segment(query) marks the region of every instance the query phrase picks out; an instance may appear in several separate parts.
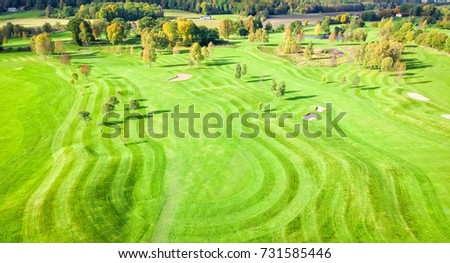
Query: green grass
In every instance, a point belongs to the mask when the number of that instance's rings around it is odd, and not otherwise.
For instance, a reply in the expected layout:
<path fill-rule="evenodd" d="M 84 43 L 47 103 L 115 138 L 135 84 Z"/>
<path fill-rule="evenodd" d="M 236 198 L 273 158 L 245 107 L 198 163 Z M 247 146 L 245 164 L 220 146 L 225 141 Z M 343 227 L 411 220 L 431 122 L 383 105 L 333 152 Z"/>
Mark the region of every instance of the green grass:
<path fill-rule="evenodd" d="M 44 12 L 40 10 L 32 10 L 28 11 L 13 13 L 4 13 L 0 14 L 0 21 L 4 21 L 17 19 L 32 18 L 38 18 L 42 16 L 43 16 Z"/>
<path fill-rule="evenodd" d="M 244 40 L 234 40 L 234 45 L 216 47 L 211 58 L 201 66 L 187 67 L 188 54 L 159 54 L 156 64 L 149 69 L 136 54 L 111 54 L 107 48 L 92 47 L 72 52 L 72 67 L 61 66 L 57 58 L 44 60 L 31 53 L 0 53 L 0 122 L 0 242 L 340 242 L 450 242 L 450 204 L 448 172 L 450 168 L 450 120 L 442 118 L 440 114 L 450 114 L 449 72 L 450 58 L 428 49 L 412 46 L 405 48 L 404 60 L 409 70 L 399 86 L 393 76 L 347 63 L 334 68 L 296 67 L 282 59 L 266 55 Z M 171 128 L 166 139 L 140 138 L 133 132 L 125 147 L 119 139 L 102 139 L 99 134 L 110 129 L 96 125 L 102 120 L 101 105 L 113 94 L 123 103 L 132 98 L 142 99 L 140 113 L 155 111 L 171 111 L 176 104 L 184 111 L 193 103 L 199 113 L 217 112 L 223 115 L 235 112 L 257 112 L 258 99 L 271 106 L 277 114 L 293 112 L 297 123 L 303 115 L 328 102 L 333 103 L 334 114 L 348 112 L 340 124 L 348 137 L 333 136 L 310 139 L 302 135 L 296 138 L 286 139 L 281 136 L 292 129 L 292 120 L 283 128 L 274 120 L 272 129 L 279 137 L 271 138 L 263 134 L 254 139 L 239 138 L 239 125 L 235 123 L 233 139 L 177 138 Z M 81 63 L 93 67 L 89 82 L 82 77 L 75 87 L 68 82 Z M 287 93 L 284 100 L 278 100 L 270 90 L 271 79 L 286 81 Z M 361 78 L 361 87 L 355 88 L 338 84 L 339 77 L 353 78 L 357 73 Z M 234 78 L 235 64 L 247 63 L 249 73 L 240 80 Z M 93 119 L 87 128 L 77 115 L 82 109 L 92 112 Z M 407 92 L 417 92 L 431 99 L 428 103 L 408 99 Z M 166 81 L 178 73 L 193 74 L 190 80 L 178 82 Z M 310 122 L 311 130 L 324 130 L 323 122 Z M 330 45 L 327 40 L 313 40 L 317 47 Z M 282 34 L 273 34 L 270 45 L 279 42 Z M 156 127 L 160 127 L 162 114 L 153 116 Z M 201 121 L 195 120 L 196 130 L 202 129 Z M 321 82 L 322 76 L 328 76 L 328 83 Z"/>

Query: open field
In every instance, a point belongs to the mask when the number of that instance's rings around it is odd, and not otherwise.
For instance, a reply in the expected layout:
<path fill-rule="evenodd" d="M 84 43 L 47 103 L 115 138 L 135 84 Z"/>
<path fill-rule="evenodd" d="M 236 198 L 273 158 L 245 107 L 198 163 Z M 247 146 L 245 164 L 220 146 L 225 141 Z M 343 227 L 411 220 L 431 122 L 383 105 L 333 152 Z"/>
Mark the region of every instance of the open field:
<path fill-rule="evenodd" d="M 30 52 L 0 53 L 0 204 L 0 242 L 450 242 L 450 91 L 450 57 L 434 50 L 407 44 L 402 57 L 408 68 L 399 84 L 394 74 L 361 68 L 350 61 L 334 67 L 298 66 L 270 52 L 261 52 L 257 43 L 250 43 L 244 38 L 232 38 L 227 45 L 216 46 L 210 58 L 200 65 L 188 66 L 189 51 L 184 47 L 179 55 L 159 51 L 156 62 L 149 68 L 139 56 L 140 39 L 128 38 L 121 47 L 134 46 L 133 56 L 127 50 L 117 54 L 111 45 L 81 47 L 71 44 L 69 31 L 52 34 L 52 40 L 63 40 L 73 63 L 69 66 L 61 65 L 58 54 L 46 60 Z M 232 113 L 294 113 L 282 126 L 275 118 L 271 122 L 276 139 L 261 132 L 256 138 L 240 138 L 242 124 L 237 120 L 217 131 L 223 134 L 214 139 L 201 134 L 199 138 L 177 136 L 170 118 L 167 138 L 148 137 L 147 124 L 151 122 L 160 133 L 165 114 L 172 114 L 176 105 L 185 113 L 191 104 L 199 114 L 218 113 L 224 119 Z M 325 122 L 315 117 L 337 116 L 342 111 L 347 115 L 338 123 L 347 137 L 339 137 L 335 130 L 332 137 L 307 138 L 303 133 L 294 138 L 285 138 L 286 133 L 307 116 L 310 131 L 326 131 Z M 311 41 L 316 49 L 335 48 L 349 57 L 349 51 L 359 45 L 312 38 L 314 27 L 305 27 L 304 46 Z M 237 15 L 213 15 L 214 20 L 199 20 L 199 14 L 165 9 L 165 16 L 174 19 L 181 16 L 213 28 L 221 18 L 237 19 Z M 46 22 L 36 11 L 0 16 L 0 23 L 26 21 L 36 26 Z M 115 110 L 122 115 L 102 127 L 102 105 L 112 95 L 121 101 Z M 308 14 L 299 16 L 271 17 L 274 27 L 297 19 L 308 20 L 311 25 L 327 14 Z M 139 99 L 141 117 L 125 120 L 122 107 L 131 99 Z M 103 138 L 102 133 L 112 132 L 115 124 L 125 129 L 125 123 L 131 124 L 131 138 Z M 79 73 L 79 65 L 90 65 L 93 74 L 87 78 L 81 77 L 75 85 L 71 83 L 72 73 Z M 287 83 L 284 99 L 277 98 L 271 90 L 272 79 Z M 282 33 L 272 33 L 264 48 L 273 51 L 282 40 Z M 23 47 L 30 45 L 30 39 L 12 38 L 3 47 Z M 247 64 L 248 73 L 239 80 L 235 78 L 236 63 Z M 368 42 L 379 39 L 377 30 L 367 24 Z M 87 124 L 79 118 L 79 111 L 90 111 L 93 119 Z M 360 78 L 360 85 L 340 84 L 342 78 L 353 79 L 357 74 Z M 205 127 L 202 119 L 194 119 L 194 130 L 200 133 Z M 145 136 L 137 136 L 140 120 L 145 123 Z M 263 128 L 265 121 L 261 116 L 251 121 Z M 187 133 L 188 122 L 181 121 L 180 131 Z M 258 102 L 272 109 L 259 112 Z M 232 138 L 225 138 L 225 133 L 232 128 Z M 333 111 L 326 110 L 325 103 L 332 103 Z"/>
<path fill-rule="evenodd" d="M 27 27 L 34 27 L 41 26 L 46 23 L 51 23 L 49 24 L 54 25 L 59 22 L 63 25 L 67 24 L 69 20 L 67 19 L 58 19 L 54 18 L 40 17 L 43 15 L 43 11 L 35 10 L 22 12 L 14 13 L 3 13 L 0 17 L 0 27 L 5 25 L 8 21 L 14 24 L 18 24 Z"/>
<path fill-rule="evenodd" d="M 304 14 L 282 15 L 271 15 L 265 22 L 264 20 L 264 25 L 270 21 L 273 26 L 276 27 L 280 26 L 282 24 L 287 25 L 295 21 L 296 20 L 300 20 L 303 24 L 307 19 L 309 23 L 309 25 L 314 25 L 318 22 L 316 21 L 322 20 L 325 16 L 329 16 L 333 17 L 339 14 L 345 13 L 354 14 L 359 14 L 362 12 L 356 11 L 352 12 L 343 12 L 321 13 L 314 13 Z"/>
<path fill-rule="evenodd" d="M 216 47 L 211 58 L 201 66 L 187 67 L 188 54 L 184 51 L 181 55 L 160 54 L 156 63 L 149 69 L 137 55 L 114 54 L 103 46 L 71 50 L 72 66 L 62 66 L 56 57 L 47 61 L 31 53 L 0 53 L 0 111 L 1 130 L 0 145 L 0 241 L 5 242 L 339 242 L 450 242 L 450 178 L 450 120 L 441 116 L 450 113 L 449 79 L 450 57 L 413 45 L 407 47 L 403 57 L 409 68 L 399 86 L 394 76 L 346 63 L 334 68 L 297 67 L 282 59 L 266 55 L 245 40 L 235 39 L 230 46 Z M 262 134 L 253 139 L 239 138 L 239 125 L 234 124 L 233 138 L 177 138 L 171 128 L 167 138 L 139 138 L 134 130 L 124 146 L 120 139 L 101 139 L 101 133 L 112 129 L 96 125 L 102 120 L 101 105 L 113 94 L 123 103 L 132 98 L 141 99 L 140 113 L 156 112 L 151 116 L 157 128 L 161 126 L 163 112 L 171 113 L 177 104 L 184 113 L 192 103 L 200 114 L 216 112 L 224 116 L 233 112 L 258 112 L 258 100 L 270 105 L 274 114 L 292 112 L 297 119 L 328 102 L 333 103 L 333 114 L 348 112 L 340 123 L 347 137 L 287 138 L 281 135 L 292 130 L 273 121 L 272 130 L 278 135 L 275 139 Z M 69 83 L 71 76 L 82 63 L 92 66 L 92 77 L 80 79 L 76 86 Z M 287 92 L 284 100 L 277 99 L 270 90 L 272 78 L 286 82 Z M 338 84 L 341 77 L 353 78 L 356 73 L 361 77 L 361 85 L 356 88 Z M 240 80 L 234 79 L 234 70 L 237 62 L 248 64 L 248 74 Z M 93 120 L 86 126 L 76 115 L 82 110 L 91 111 Z M 182 81 L 168 82 L 178 74 L 190 74 L 192 78 Z M 324 123 L 311 120 L 310 130 L 324 130 Z M 420 101 L 409 97 L 408 93 L 421 94 L 430 101 Z M 313 39 L 316 47 L 327 47 L 329 41 Z M 273 34 L 269 45 L 277 45 L 282 34 Z M 202 129 L 202 121 L 195 120 L 197 130 Z M 345 51 L 352 44 L 343 44 L 338 47 Z M 327 83 L 321 81 L 324 75 L 328 77 Z"/>
<path fill-rule="evenodd" d="M 230 14 L 226 14 L 212 15 L 213 20 L 201 20 L 200 18 L 201 14 L 198 14 L 184 11 L 176 10 L 171 10 L 165 9 L 164 12 L 165 17 L 170 17 L 168 18 L 176 19 L 177 17 L 181 17 L 192 20 L 197 26 L 203 25 L 209 28 L 214 28 L 218 27 L 219 21 L 223 19 L 230 19 L 234 20 L 238 18 L 239 17 L 238 15 Z"/>

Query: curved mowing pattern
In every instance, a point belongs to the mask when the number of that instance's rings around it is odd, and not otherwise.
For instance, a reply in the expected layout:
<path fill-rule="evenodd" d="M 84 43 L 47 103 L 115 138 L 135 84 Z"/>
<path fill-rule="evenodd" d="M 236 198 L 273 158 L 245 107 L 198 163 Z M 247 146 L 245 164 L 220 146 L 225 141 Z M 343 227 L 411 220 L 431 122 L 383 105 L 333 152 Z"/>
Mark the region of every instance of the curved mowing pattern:
<path fill-rule="evenodd" d="M 253 45 L 241 43 L 236 47 L 218 47 L 206 63 L 192 68 L 187 67 L 187 53 L 176 56 L 161 54 L 151 69 L 129 54 L 115 55 L 95 50 L 73 56 L 72 67 L 62 67 L 55 59 L 46 61 L 28 53 L 0 55 L 1 89 L 0 105 L 2 122 L 0 144 L 0 242 L 218 242 L 450 242 L 450 203 L 448 173 L 450 169 L 450 122 L 440 115 L 450 112 L 449 79 L 441 79 L 450 68 L 450 59 L 421 48 L 408 47 L 404 59 L 415 59 L 399 85 L 395 76 L 346 64 L 333 68 L 295 67 L 288 62 L 259 52 Z M 144 116 L 144 120 L 152 118 L 158 130 L 162 122 L 162 112 L 170 113 L 176 104 L 184 111 L 193 104 L 200 113 L 217 112 L 221 114 L 257 112 L 259 100 L 270 105 L 274 113 L 292 112 L 297 123 L 303 115 L 328 102 L 333 103 L 333 117 L 342 111 L 348 113 L 340 123 L 347 137 L 332 136 L 310 139 L 303 136 L 287 139 L 282 136 L 291 130 L 294 120 L 288 120 L 283 128 L 273 121 L 272 130 L 278 138 L 270 138 L 263 134 L 253 139 L 240 138 L 240 124 L 234 123 L 233 138 L 177 138 L 171 128 L 167 138 L 137 138 L 137 120 L 130 120 L 133 135 L 127 140 L 101 138 L 101 133 L 112 129 L 98 125 L 102 118 L 101 105 L 114 95 L 120 99 L 119 113 L 123 103 L 133 98 L 141 100 L 140 114 L 156 111 L 152 116 Z M 89 81 L 82 77 L 75 86 L 68 82 L 81 63 L 93 67 Z M 272 78 L 286 82 L 287 92 L 284 100 L 278 100 L 270 90 Z M 238 80 L 233 77 L 236 62 L 247 63 L 249 73 Z M 360 87 L 339 84 L 343 76 L 350 80 L 357 74 L 362 78 Z M 82 110 L 91 111 L 93 119 L 87 127 L 76 115 Z M 168 78 L 183 72 L 193 77 L 181 82 L 168 82 Z M 412 100 L 406 95 L 410 92 L 422 94 L 431 100 L 426 102 Z M 310 121 L 311 130 L 325 130 L 324 122 Z M 202 130 L 201 120 L 195 120 L 195 130 Z M 328 83 L 320 82 L 327 75 Z M 122 117 L 117 124 L 123 126 Z"/>

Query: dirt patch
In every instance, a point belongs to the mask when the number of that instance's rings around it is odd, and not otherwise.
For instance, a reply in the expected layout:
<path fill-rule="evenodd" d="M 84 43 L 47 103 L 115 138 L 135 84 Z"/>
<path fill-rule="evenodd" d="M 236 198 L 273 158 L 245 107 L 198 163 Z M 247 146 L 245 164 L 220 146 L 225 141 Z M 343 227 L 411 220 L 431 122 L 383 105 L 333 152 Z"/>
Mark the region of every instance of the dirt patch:
<path fill-rule="evenodd" d="M 408 93 L 407 95 L 411 98 L 416 99 L 414 100 L 425 101 L 429 101 L 430 99 L 420 94 L 416 93 Z"/>
<path fill-rule="evenodd" d="M 303 120 L 308 120 L 306 121 L 315 120 L 317 119 L 319 115 L 315 113 L 307 113 L 307 114 L 303 116 Z"/>
<path fill-rule="evenodd" d="M 314 109 L 318 112 L 322 112 L 326 111 L 326 108 L 319 106 L 318 106 Z"/>
<path fill-rule="evenodd" d="M 190 74 L 177 74 L 177 76 L 173 78 L 169 79 L 169 81 L 173 82 L 178 81 L 182 81 L 190 79 L 193 76 Z"/>

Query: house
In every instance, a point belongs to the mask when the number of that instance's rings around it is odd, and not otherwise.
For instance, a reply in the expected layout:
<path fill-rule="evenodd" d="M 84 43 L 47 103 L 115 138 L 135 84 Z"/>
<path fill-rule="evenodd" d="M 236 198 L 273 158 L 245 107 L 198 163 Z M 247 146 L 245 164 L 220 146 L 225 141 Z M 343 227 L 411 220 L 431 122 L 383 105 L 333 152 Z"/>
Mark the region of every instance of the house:
<path fill-rule="evenodd" d="M 203 20 L 212 20 L 213 19 L 212 16 L 208 15 L 203 15 L 205 16 L 201 16 L 200 19 Z"/>
<path fill-rule="evenodd" d="M 397 18 L 401 18 L 402 16 L 402 15 L 399 11 L 396 15 Z"/>
<path fill-rule="evenodd" d="M 13 8 L 9 8 L 8 7 L 7 12 L 16 12 L 19 10 L 17 8 L 11 7 Z"/>

